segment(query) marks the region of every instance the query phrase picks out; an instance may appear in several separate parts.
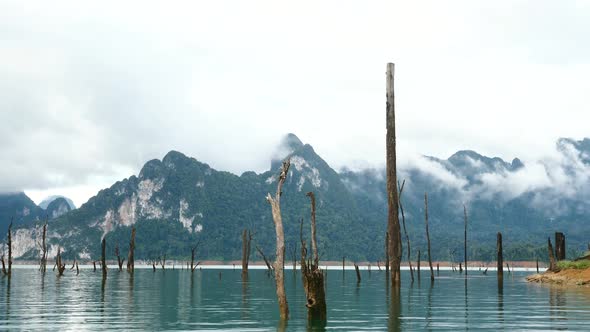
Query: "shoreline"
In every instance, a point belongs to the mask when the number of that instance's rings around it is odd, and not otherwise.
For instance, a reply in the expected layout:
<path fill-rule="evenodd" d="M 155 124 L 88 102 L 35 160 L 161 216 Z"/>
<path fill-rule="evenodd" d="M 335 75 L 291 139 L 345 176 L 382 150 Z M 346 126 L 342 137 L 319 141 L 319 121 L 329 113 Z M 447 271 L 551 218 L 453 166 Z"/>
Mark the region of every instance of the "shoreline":
<path fill-rule="evenodd" d="M 198 265 L 198 269 L 205 269 L 242 270 L 241 261 L 217 261 L 203 261 Z M 517 261 L 508 263 L 510 266 L 510 271 L 525 272 L 536 272 L 536 262 L 532 261 Z M 474 261 L 468 264 L 468 271 L 478 272 L 482 272 L 487 268 L 489 272 L 496 272 L 496 263 L 486 263 Z M 382 265 L 379 269 L 378 263 L 369 262 L 357 262 L 360 271 L 386 271 Z M 325 270 L 336 271 L 343 269 L 342 262 L 334 261 L 320 262 L 320 268 Z M 13 268 L 38 268 L 39 265 L 38 261 L 13 261 Z M 182 270 L 187 268 L 187 261 L 178 261 L 170 260 L 166 262 L 166 269 L 175 269 Z M 453 266 L 450 262 L 444 261 L 433 262 L 433 269 L 437 270 L 436 263 L 441 271 L 451 271 Z M 251 261 L 249 264 L 249 269 L 256 270 L 263 270 L 267 269 L 266 264 L 262 261 Z M 151 262 L 140 260 L 135 263 L 135 269 L 153 269 Z M 79 269 L 94 269 L 92 261 L 79 262 Z M 118 269 L 118 265 L 116 261 L 107 261 L 107 267 L 110 269 Z M 346 262 L 343 270 L 355 270 L 354 264 Z M 293 270 L 293 261 L 285 263 L 285 270 Z M 421 271 L 429 271 L 428 263 L 421 265 Z M 409 271 L 409 266 L 405 264 L 401 266 L 401 271 Z M 74 262 L 70 261 L 65 263 L 68 270 Z M 543 264 L 539 264 L 539 269 L 544 271 L 547 267 Z M 49 269 L 55 263 L 50 261 L 47 265 Z M 296 270 L 300 270 L 299 262 L 297 262 Z M 458 270 L 458 264 L 454 264 L 454 269 Z M 414 270 L 417 268 L 414 262 L 412 264 Z M 161 269 L 161 265 L 156 265 L 156 269 Z M 101 268 L 97 263 L 97 270 Z M 122 269 L 126 269 L 125 263 Z M 503 271 L 507 271 L 506 266 Z"/>
<path fill-rule="evenodd" d="M 564 269 L 557 272 L 545 271 L 547 272 L 535 274 L 527 277 L 526 278 L 527 281 L 533 283 L 556 285 L 565 286 L 575 286 L 590 287 L 590 269 L 574 269 L 570 268 L 568 269 Z"/>

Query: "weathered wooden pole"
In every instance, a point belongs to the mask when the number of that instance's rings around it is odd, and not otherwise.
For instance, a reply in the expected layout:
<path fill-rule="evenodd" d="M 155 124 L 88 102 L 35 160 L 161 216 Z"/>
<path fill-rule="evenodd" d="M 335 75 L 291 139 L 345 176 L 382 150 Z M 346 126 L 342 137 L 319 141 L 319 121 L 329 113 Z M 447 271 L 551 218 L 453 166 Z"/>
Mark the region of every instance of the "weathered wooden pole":
<path fill-rule="evenodd" d="M 275 226 L 276 238 L 276 257 L 274 265 L 276 286 L 276 291 L 278 300 L 280 316 L 281 320 L 287 320 L 289 317 L 289 311 L 284 284 L 284 269 L 283 271 L 285 247 L 284 233 L 280 205 L 280 199 L 282 192 L 282 188 L 287 176 L 290 165 L 290 160 L 288 159 L 283 162 L 278 181 L 277 190 L 273 198 L 268 192 L 266 199 L 270 203 L 272 212 L 273 220 Z"/>
<path fill-rule="evenodd" d="M 555 232 L 555 236 L 556 248 L 555 247 L 556 259 L 558 261 L 565 260 L 566 258 L 566 254 L 565 235 L 561 232 Z"/>
<path fill-rule="evenodd" d="M 399 286 L 401 281 L 400 272 L 401 252 L 399 214 L 399 202 L 397 186 L 396 153 L 395 113 L 394 90 L 394 63 L 388 63 L 386 77 L 386 157 L 387 188 L 388 198 L 388 222 L 389 244 L 388 252 L 390 257 L 391 279 L 392 285 Z"/>
<path fill-rule="evenodd" d="M 552 245 L 550 238 L 549 236 L 548 238 L 548 243 L 549 263 L 549 271 L 556 272 L 558 271 L 556 262 Z"/>
<path fill-rule="evenodd" d="M 425 225 L 426 229 L 427 247 L 428 258 L 430 271 L 431 273 L 431 281 L 434 281 L 434 274 L 431 257 L 431 247 L 429 234 L 428 217 L 428 197 L 426 192 L 424 196 L 425 208 Z"/>
<path fill-rule="evenodd" d="M 503 278 L 503 263 L 502 242 L 502 235 L 499 231 L 497 234 L 497 277 L 499 278 Z"/>
<path fill-rule="evenodd" d="M 105 279 L 107 278 L 107 274 L 106 255 L 106 237 L 103 237 L 101 247 L 101 260 L 102 274 L 102 278 Z"/>
<path fill-rule="evenodd" d="M 129 245 L 129 249 L 128 258 L 127 268 L 128 272 L 133 273 L 134 271 L 134 258 L 135 240 L 136 230 L 134 226 L 133 225 L 131 232 L 131 237 Z"/>
<path fill-rule="evenodd" d="M 468 262 L 467 253 L 467 216 L 466 207 L 464 204 L 464 261 L 465 271 L 465 275 L 466 277 L 468 273 L 468 269 L 467 260 Z"/>
<path fill-rule="evenodd" d="M 398 181 L 399 193 L 398 197 L 399 201 L 399 206 L 402 217 L 402 223 L 405 236 L 407 245 L 407 256 L 412 283 L 414 280 L 414 276 L 411 259 L 411 253 L 410 240 L 407 232 L 405 220 L 405 216 L 403 207 L 401 199 L 403 191 L 405 184 L 405 180 L 403 180 L 401 185 L 400 186 Z"/>

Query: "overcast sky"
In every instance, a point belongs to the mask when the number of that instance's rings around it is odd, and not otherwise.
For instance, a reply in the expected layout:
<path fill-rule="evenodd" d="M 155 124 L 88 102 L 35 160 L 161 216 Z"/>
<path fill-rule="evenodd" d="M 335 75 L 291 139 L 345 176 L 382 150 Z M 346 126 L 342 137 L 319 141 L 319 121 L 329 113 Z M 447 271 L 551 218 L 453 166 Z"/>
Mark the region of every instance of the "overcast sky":
<path fill-rule="evenodd" d="M 553 148 L 557 137 L 590 137 L 590 41 L 590 1 L 379 1 L 265 2 L 243 1 L 108 2 L 0 1 L 0 191 L 26 191 L 37 203 L 48 194 L 65 194 L 79 204 L 113 182 L 137 173 L 145 162 L 175 149 L 219 169 L 235 172 L 268 170 L 270 155 L 283 134 L 293 131 L 334 167 L 383 165 L 385 144 L 385 63 L 395 61 L 396 107 L 399 155 L 423 154 L 446 158 L 459 149 L 472 149 L 489 156 L 537 160 Z"/>

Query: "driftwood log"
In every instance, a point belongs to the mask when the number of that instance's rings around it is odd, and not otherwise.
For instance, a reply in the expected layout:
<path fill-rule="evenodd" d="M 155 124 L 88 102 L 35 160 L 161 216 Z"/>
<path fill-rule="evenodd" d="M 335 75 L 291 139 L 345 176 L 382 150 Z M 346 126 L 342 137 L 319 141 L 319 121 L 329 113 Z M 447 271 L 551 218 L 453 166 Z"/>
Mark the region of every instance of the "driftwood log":
<path fill-rule="evenodd" d="M 287 176 L 290 165 L 290 160 L 288 159 L 283 162 L 280 174 L 278 180 L 277 189 L 274 198 L 269 192 L 266 198 L 271 206 L 273 221 L 275 226 L 276 238 L 276 255 L 274 265 L 276 287 L 277 299 L 278 297 L 279 311 L 281 320 L 287 320 L 289 317 L 289 311 L 284 284 L 284 265 L 285 243 L 283 226 L 280 205 L 280 200 L 282 193 L 282 188 Z"/>

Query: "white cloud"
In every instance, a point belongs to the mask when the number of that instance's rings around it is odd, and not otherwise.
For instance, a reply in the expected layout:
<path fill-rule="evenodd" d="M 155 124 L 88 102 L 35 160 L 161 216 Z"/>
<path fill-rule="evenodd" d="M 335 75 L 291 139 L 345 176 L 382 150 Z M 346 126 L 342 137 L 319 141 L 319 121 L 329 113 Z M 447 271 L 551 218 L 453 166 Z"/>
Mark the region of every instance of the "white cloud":
<path fill-rule="evenodd" d="M 236 172 L 267 169 L 269 158 L 281 135 L 293 131 L 336 168 L 354 162 L 384 163 L 384 74 L 386 61 L 396 61 L 396 105 L 400 160 L 418 153 L 443 157 L 465 148 L 489 155 L 538 161 L 559 136 L 587 137 L 589 95 L 584 91 L 590 82 L 590 45 L 585 42 L 590 31 L 590 9 L 585 2 L 497 1 L 492 4 L 471 1 L 369 2 L 335 1 L 284 3 L 265 1 L 231 1 L 163 3 L 106 1 L 94 4 L 75 2 L 27 2 L 6 0 L 0 5 L 0 122 L 4 125 L 0 134 L 0 190 L 45 189 L 98 185 L 96 177 L 126 178 L 150 158 L 161 158 L 169 149 L 179 150 L 220 169 Z M 444 180 L 459 182 L 443 174 Z"/>

